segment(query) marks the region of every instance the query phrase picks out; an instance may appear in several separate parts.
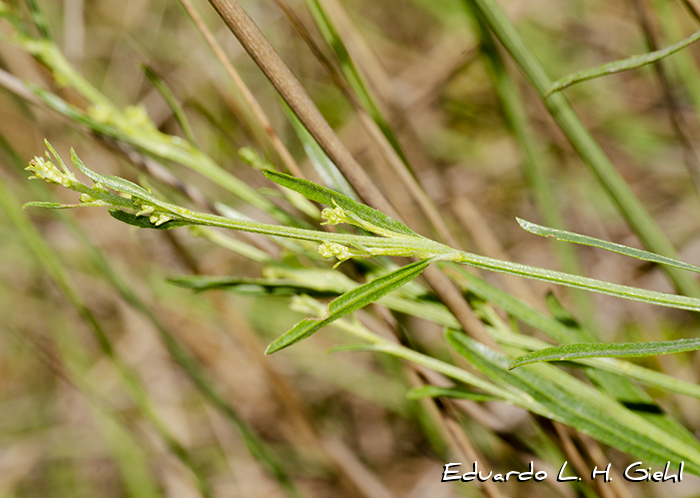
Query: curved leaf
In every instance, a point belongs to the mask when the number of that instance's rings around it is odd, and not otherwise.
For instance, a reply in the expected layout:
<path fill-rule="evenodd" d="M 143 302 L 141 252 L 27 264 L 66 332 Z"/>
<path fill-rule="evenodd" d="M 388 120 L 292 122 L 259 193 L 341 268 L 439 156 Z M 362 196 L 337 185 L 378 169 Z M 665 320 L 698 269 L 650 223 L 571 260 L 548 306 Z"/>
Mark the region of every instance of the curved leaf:
<path fill-rule="evenodd" d="M 546 92 L 545 96 L 549 96 L 553 93 L 561 90 L 576 83 L 641 67 L 658 61 L 681 50 L 700 39 L 700 30 L 689 37 L 675 44 L 660 50 L 630 57 L 626 59 L 610 62 L 588 69 L 576 72 L 569 75 L 554 82 Z"/>

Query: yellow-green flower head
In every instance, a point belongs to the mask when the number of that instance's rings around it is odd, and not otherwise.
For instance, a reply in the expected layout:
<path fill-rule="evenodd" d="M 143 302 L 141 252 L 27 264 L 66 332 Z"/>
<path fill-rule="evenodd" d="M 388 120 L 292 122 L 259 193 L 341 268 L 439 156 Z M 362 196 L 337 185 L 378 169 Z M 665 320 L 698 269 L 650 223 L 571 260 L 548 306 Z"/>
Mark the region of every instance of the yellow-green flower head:
<path fill-rule="evenodd" d="M 341 245 L 341 244 L 325 242 L 319 245 L 318 250 L 319 254 L 325 258 L 337 257 L 339 260 L 344 261 L 352 257 L 351 252 L 348 247 Z"/>
<path fill-rule="evenodd" d="M 322 218 L 328 220 L 322 224 L 330 224 L 335 225 L 345 223 L 350 223 L 353 221 L 347 215 L 345 210 L 340 207 L 333 208 L 324 208 L 321 214 Z"/>
<path fill-rule="evenodd" d="M 155 226 L 159 226 L 167 222 L 172 220 L 172 218 L 164 214 L 156 214 L 151 216 L 150 215 L 149 219 Z"/>
<path fill-rule="evenodd" d="M 147 111 L 143 105 L 137 105 L 135 106 L 127 106 L 124 110 L 124 114 L 129 121 L 136 126 L 142 129 L 151 131 L 156 129 Z"/>
<path fill-rule="evenodd" d="M 41 179 L 51 183 L 69 188 L 78 180 L 76 178 L 72 173 L 60 171 L 52 161 L 39 157 L 35 157 L 29 164 L 26 170 L 35 174 L 29 178 L 32 179 Z"/>
<path fill-rule="evenodd" d="M 93 119 L 99 123 L 106 124 L 111 123 L 111 112 L 109 108 L 105 105 L 97 104 L 98 105 L 91 106 L 88 110 L 88 115 Z"/>

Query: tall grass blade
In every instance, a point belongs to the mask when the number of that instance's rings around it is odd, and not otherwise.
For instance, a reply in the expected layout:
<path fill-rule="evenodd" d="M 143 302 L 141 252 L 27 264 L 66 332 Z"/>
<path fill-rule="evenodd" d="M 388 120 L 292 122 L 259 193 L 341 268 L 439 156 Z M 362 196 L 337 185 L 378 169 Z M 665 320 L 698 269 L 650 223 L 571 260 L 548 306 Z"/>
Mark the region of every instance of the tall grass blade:
<path fill-rule="evenodd" d="M 320 0 L 304 0 L 312 15 L 315 22 L 325 41 L 334 54 L 340 65 L 343 75 L 364 108 L 379 128 L 406 167 L 410 170 L 409 162 L 402 149 L 397 138 L 366 81 L 354 62 L 345 44 L 327 11 Z"/>
<path fill-rule="evenodd" d="M 494 401 L 498 399 L 493 396 L 468 389 L 455 387 L 447 388 L 429 385 L 416 388 L 409 391 L 405 396 L 409 399 L 416 399 L 442 397 L 450 398 L 465 399 L 478 402 Z"/>

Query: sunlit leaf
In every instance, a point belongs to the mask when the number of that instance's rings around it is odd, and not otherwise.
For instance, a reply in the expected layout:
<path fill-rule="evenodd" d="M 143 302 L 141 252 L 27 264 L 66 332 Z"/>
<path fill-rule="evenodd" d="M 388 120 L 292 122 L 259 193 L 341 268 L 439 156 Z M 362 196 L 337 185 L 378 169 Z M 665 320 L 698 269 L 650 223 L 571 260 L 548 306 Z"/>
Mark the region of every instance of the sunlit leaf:
<path fill-rule="evenodd" d="M 700 339 L 693 338 L 668 341 L 643 342 L 629 343 L 588 343 L 570 344 L 548 348 L 517 357 L 508 368 L 512 369 L 527 364 L 541 362 L 570 360 L 584 358 L 607 357 L 632 357 L 649 356 L 690 351 L 700 349 Z"/>
<path fill-rule="evenodd" d="M 300 322 L 290 330 L 268 346 L 265 353 L 270 354 L 308 337 L 326 325 L 375 301 L 390 292 L 400 287 L 415 278 L 430 264 L 432 260 L 423 260 L 412 263 L 382 277 L 378 278 L 360 286 L 355 289 L 340 296 L 331 302 L 328 309 L 328 316 L 323 319 L 306 319 Z"/>
<path fill-rule="evenodd" d="M 545 227 L 517 218 L 517 220 L 521 227 L 531 233 L 542 236 L 556 238 L 557 240 L 595 247 L 643 260 L 666 265 L 698 273 L 700 273 L 700 267 L 647 251 L 587 236 L 553 228 Z"/>

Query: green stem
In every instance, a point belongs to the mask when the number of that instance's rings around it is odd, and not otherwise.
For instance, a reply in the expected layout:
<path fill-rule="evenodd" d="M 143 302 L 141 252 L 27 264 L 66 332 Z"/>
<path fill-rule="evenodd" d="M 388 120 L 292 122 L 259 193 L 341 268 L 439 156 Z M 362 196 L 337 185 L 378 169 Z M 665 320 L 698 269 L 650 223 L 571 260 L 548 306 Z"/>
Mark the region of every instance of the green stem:
<path fill-rule="evenodd" d="M 573 146 L 615 203 L 630 226 L 649 250 L 659 254 L 677 259 L 676 250 L 654 220 L 646 211 L 595 139 L 582 123 L 566 98 L 562 93 L 556 93 L 546 97 L 548 90 L 552 83 L 544 68 L 517 31 L 495 0 L 466 0 L 473 1 L 485 18 L 490 28 L 509 52 L 528 78 L 551 114 Z M 691 277 L 676 268 L 663 268 L 679 291 L 685 295 L 700 297 L 700 287 Z"/>

